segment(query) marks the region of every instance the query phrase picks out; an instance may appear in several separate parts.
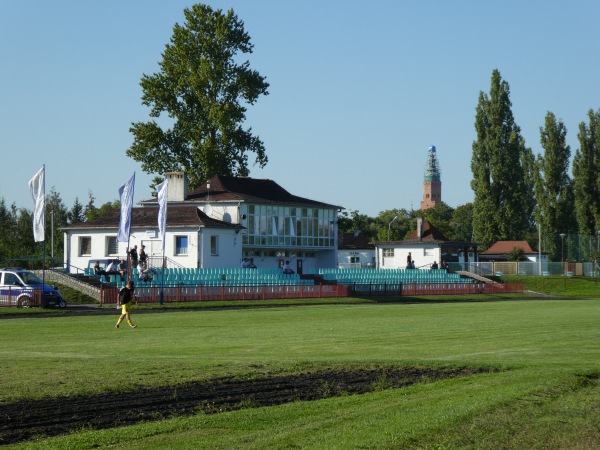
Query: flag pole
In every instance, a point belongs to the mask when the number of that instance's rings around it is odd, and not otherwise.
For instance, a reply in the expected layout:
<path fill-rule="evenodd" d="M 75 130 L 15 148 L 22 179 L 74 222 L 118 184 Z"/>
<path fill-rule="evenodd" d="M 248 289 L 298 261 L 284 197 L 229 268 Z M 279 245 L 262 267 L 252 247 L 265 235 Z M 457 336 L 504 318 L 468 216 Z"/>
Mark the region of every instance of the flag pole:
<path fill-rule="evenodd" d="M 130 232 L 132 217 L 133 198 L 134 194 L 135 180 L 135 171 L 131 178 L 127 181 L 119 188 L 120 210 L 119 228 L 117 235 L 117 242 L 127 242 L 127 269 L 128 281 L 131 280 L 131 276 L 132 270 L 130 260 L 131 262 L 129 251 L 131 233 Z"/>
<path fill-rule="evenodd" d="M 156 186 L 157 192 L 158 214 L 158 226 L 162 244 L 161 272 L 160 293 L 160 304 L 162 305 L 164 301 L 164 277 L 166 261 L 165 260 L 165 250 L 166 228 L 166 221 L 168 198 L 168 178 L 163 181 L 163 182 Z"/>
<path fill-rule="evenodd" d="M 46 244 L 45 231 L 44 229 L 43 251 L 42 277 L 42 288 L 41 303 L 42 307 L 45 307 L 45 303 L 44 299 L 45 295 L 45 275 L 46 253 Z M 44 211 L 45 216 L 45 205 L 46 201 L 45 192 L 45 164 L 43 164 L 42 169 L 44 173 L 43 184 L 43 188 L 42 186 L 43 191 Z M 45 219 L 44 221 L 44 227 L 45 229 Z"/>

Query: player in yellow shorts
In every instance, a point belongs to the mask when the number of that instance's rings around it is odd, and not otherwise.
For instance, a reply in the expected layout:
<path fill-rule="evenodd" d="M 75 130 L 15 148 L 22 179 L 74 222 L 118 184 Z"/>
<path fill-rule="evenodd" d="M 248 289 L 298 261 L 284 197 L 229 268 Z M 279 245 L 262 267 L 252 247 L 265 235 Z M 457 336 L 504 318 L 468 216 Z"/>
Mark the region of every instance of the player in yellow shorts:
<path fill-rule="evenodd" d="M 129 312 L 134 295 L 134 285 L 133 281 L 129 280 L 125 286 L 119 292 L 118 304 L 121 308 L 122 312 L 115 326 L 118 329 L 121 322 L 126 318 L 128 323 L 131 328 L 137 328 L 137 325 L 134 325 L 131 321 Z"/>

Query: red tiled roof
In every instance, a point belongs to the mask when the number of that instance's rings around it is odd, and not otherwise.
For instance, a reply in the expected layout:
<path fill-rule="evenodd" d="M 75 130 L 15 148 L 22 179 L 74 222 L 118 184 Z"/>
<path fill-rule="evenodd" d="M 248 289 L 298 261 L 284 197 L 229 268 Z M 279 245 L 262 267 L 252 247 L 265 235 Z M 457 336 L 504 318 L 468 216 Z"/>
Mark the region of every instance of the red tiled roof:
<path fill-rule="evenodd" d="M 421 240 L 419 238 L 417 230 L 415 230 L 410 234 L 406 240 L 420 240 L 443 241 L 448 241 L 448 239 L 444 236 L 442 232 L 438 230 L 426 219 L 423 224 L 423 230 Z"/>
<path fill-rule="evenodd" d="M 167 216 L 166 220 L 167 226 L 203 226 L 209 228 L 243 228 L 242 226 L 221 221 L 208 216 L 195 206 L 178 206 L 167 208 Z M 120 208 L 113 208 L 104 215 L 93 220 L 64 227 L 64 229 L 95 228 L 118 228 L 120 219 Z M 158 227 L 158 206 L 132 207 L 132 212 L 131 227 Z"/>
<path fill-rule="evenodd" d="M 532 249 L 527 241 L 497 241 L 488 249 L 484 252 L 482 252 L 483 255 L 490 254 L 507 254 L 511 252 L 515 247 L 522 249 L 524 253 L 537 253 L 537 251 Z"/>

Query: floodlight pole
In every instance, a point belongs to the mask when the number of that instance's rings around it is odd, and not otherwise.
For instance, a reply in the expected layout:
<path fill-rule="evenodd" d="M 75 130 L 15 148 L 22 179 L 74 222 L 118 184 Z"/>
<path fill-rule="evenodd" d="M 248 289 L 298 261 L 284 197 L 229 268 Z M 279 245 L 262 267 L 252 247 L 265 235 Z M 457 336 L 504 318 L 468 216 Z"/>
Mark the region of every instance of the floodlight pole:
<path fill-rule="evenodd" d="M 565 272 L 566 272 L 564 264 L 564 239 L 566 235 L 565 233 L 560 233 L 559 235 L 561 238 L 561 260 L 563 267 L 563 276 Z"/>
<path fill-rule="evenodd" d="M 390 241 L 390 236 L 391 224 L 398 219 L 398 216 L 396 215 L 389 224 L 388 227 L 388 239 L 386 240 Z"/>

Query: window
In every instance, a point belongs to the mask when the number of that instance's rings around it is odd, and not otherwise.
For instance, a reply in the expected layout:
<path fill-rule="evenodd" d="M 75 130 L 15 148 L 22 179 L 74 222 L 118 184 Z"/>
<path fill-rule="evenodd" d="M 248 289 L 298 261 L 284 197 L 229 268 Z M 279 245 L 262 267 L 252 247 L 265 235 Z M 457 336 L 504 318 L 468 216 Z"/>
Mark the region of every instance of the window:
<path fill-rule="evenodd" d="M 91 254 L 91 237 L 80 237 L 79 240 L 79 256 L 90 256 Z"/>
<path fill-rule="evenodd" d="M 394 249 L 392 248 L 384 248 L 383 251 L 383 256 L 384 258 L 389 257 L 394 257 Z"/>
<path fill-rule="evenodd" d="M 187 255 L 188 253 L 188 236 L 176 236 L 175 238 L 176 242 L 175 249 L 175 254 L 178 255 Z"/>
<path fill-rule="evenodd" d="M 113 255 L 118 255 L 118 243 L 115 236 L 107 236 L 106 239 L 106 247 L 107 251 L 106 256 Z"/>
<path fill-rule="evenodd" d="M 351 256 L 350 259 L 350 263 L 355 264 L 359 263 L 360 261 L 360 257 L 356 256 Z"/>
<path fill-rule="evenodd" d="M 216 235 L 211 235 L 210 238 L 210 246 L 211 256 L 218 256 L 218 236 Z"/>

